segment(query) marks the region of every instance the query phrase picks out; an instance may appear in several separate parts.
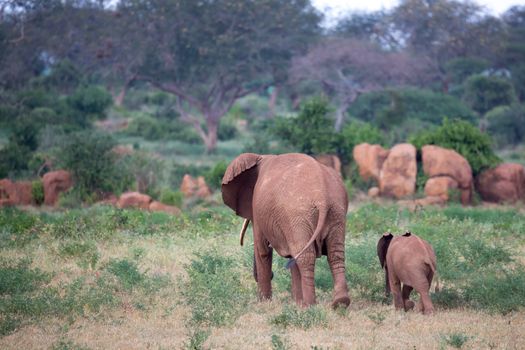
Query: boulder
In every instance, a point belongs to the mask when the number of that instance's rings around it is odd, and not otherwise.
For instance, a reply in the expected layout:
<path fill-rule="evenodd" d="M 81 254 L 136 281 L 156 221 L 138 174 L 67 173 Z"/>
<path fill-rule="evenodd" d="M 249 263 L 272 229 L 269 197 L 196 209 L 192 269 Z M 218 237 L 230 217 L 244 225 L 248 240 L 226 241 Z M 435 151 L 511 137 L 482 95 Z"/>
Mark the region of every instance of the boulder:
<path fill-rule="evenodd" d="M 454 150 L 448 149 L 433 145 L 427 145 L 422 147 L 422 160 L 424 173 L 430 178 L 442 176 L 448 176 L 457 182 L 459 190 L 461 191 L 461 201 L 463 205 L 471 203 L 473 183 L 472 171 L 470 165 L 466 159 Z"/>
<path fill-rule="evenodd" d="M 424 190 L 426 196 L 433 197 L 440 197 L 446 203 L 449 199 L 449 191 L 453 189 L 457 189 L 458 185 L 457 181 L 452 178 L 448 176 L 437 176 L 427 180 Z"/>
<path fill-rule="evenodd" d="M 44 189 L 44 204 L 52 206 L 56 204 L 59 194 L 68 191 L 73 185 L 72 178 L 70 173 L 64 170 L 59 170 L 55 171 L 49 172 L 44 175 L 42 180 Z"/>
<path fill-rule="evenodd" d="M 379 188 L 377 187 L 371 187 L 368 191 L 368 196 L 372 198 L 378 197 L 380 193 Z"/>
<path fill-rule="evenodd" d="M 185 198 L 195 197 L 204 198 L 209 197 L 212 193 L 210 189 L 206 183 L 204 177 L 200 176 L 195 179 L 190 175 L 186 174 L 183 178 L 180 189 L 183 194 Z"/>
<path fill-rule="evenodd" d="M 0 207 L 5 206 L 25 205 L 29 205 L 33 204 L 32 185 L 31 181 L 24 181 L 14 182 L 8 179 L 2 179 L 0 182 Z"/>
<path fill-rule="evenodd" d="M 505 163 L 499 165 L 496 167 L 485 171 L 478 176 L 476 180 L 476 188 L 483 200 L 490 202 L 503 203 L 513 203 L 521 200 L 525 200 L 525 169 L 521 164 L 513 163 Z"/>
<path fill-rule="evenodd" d="M 3 179 L 1 180 L 0 181 L 0 207 L 5 206 L 9 206 L 16 205 L 18 200 L 18 198 L 16 186 L 11 180 L 7 179 Z"/>
<path fill-rule="evenodd" d="M 405 143 L 396 145 L 389 151 L 388 156 L 384 162 L 379 175 L 379 189 L 382 196 L 392 197 L 398 199 L 415 194 L 417 169 L 416 156 L 416 149 L 413 145 Z"/>
<path fill-rule="evenodd" d="M 353 152 L 353 157 L 359 169 L 359 173 L 361 177 L 365 180 L 373 179 L 377 182 L 379 182 L 380 172 L 383 165 L 389 154 L 389 151 L 376 144 L 372 145 L 367 143 L 363 143 L 354 147 Z"/>
<path fill-rule="evenodd" d="M 320 163 L 326 166 L 335 170 L 338 174 L 342 176 L 341 166 L 341 162 L 338 156 L 337 155 L 327 154 L 323 154 L 321 155 L 317 155 L 313 157 Z"/>
<path fill-rule="evenodd" d="M 32 183 L 31 181 L 20 181 L 15 183 L 15 185 L 17 192 L 18 199 L 17 204 L 20 205 L 29 205 L 33 204 Z"/>
<path fill-rule="evenodd" d="M 174 206 L 167 205 L 157 201 L 154 201 L 150 203 L 149 208 L 150 211 L 163 212 L 174 215 L 178 215 L 182 212 L 181 211 L 178 207 Z"/>
<path fill-rule="evenodd" d="M 126 192 L 121 195 L 118 201 L 117 206 L 120 208 L 133 208 L 149 210 L 150 204 L 152 202 L 152 198 L 146 194 L 142 194 L 138 192 Z"/>
<path fill-rule="evenodd" d="M 192 197 L 194 194 L 198 185 L 196 179 L 194 179 L 191 175 L 187 174 L 186 173 L 183 177 L 180 188 L 180 190 L 186 198 Z"/>

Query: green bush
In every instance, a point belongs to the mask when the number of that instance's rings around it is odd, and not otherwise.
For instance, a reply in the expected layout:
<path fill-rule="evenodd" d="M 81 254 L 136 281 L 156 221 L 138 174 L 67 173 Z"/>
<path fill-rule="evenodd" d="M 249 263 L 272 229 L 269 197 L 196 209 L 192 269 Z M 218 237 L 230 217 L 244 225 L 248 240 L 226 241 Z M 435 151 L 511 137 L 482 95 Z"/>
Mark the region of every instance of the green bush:
<path fill-rule="evenodd" d="M 129 186 L 130 179 L 128 174 L 124 172 L 116 166 L 116 155 L 112 150 L 116 143 L 114 139 L 109 135 L 100 133 L 86 131 L 74 133 L 69 135 L 63 148 L 59 150 L 56 157 L 64 168 L 71 171 L 74 183 L 74 191 L 78 191 L 81 199 L 87 199 L 94 195 L 106 193 L 119 193 Z"/>
<path fill-rule="evenodd" d="M 191 323 L 197 326 L 201 325 L 208 326 L 220 326 L 232 324 L 246 309 L 248 301 L 252 295 L 252 291 L 248 291 L 241 283 L 236 267 L 235 261 L 231 258 L 220 255 L 216 252 L 197 253 L 197 255 L 186 268 L 188 274 L 188 278 L 183 284 L 182 293 L 185 300 L 185 304 L 189 306 L 191 310 Z"/>
<path fill-rule="evenodd" d="M 221 188 L 222 179 L 226 170 L 228 163 L 225 161 L 220 161 L 214 165 L 214 167 L 207 172 L 205 174 L 205 178 L 206 182 L 210 188 L 216 190 Z"/>
<path fill-rule="evenodd" d="M 481 74 L 485 70 L 489 68 L 489 62 L 483 59 L 476 57 L 461 57 L 450 60 L 446 63 L 445 68 L 447 72 L 451 79 L 451 82 L 455 84 L 462 84 L 465 80 L 471 76 L 477 74 Z"/>
<path fill-rule="evenodd" d="M 319 306 L 313 306 L 306 309 L 300 309 L 295 306 L 285 305 L 281 313 L 271 318 L 270 323 L 279 327 L 286 328 L 291 326 L 306 329 L 316 326 L 327 327 L 327 318 L 326 311 Z"/>
<path fill-rule="evenodd" d="M 238 133 L 235 124 L 227 119 L 223 120 L 219 123 L 219 125 L 217 135 L 219 140 L 224 141 L 230 140 L 236 137 Z"/>
<path fill-rule="evenodd" d="M 274 133 L 285 142 L 288 143 L 303 153 L 310 154 L 335 153 L 336 149 L 337 136 L 334 129 L 334 121 L 329 117 L 330 109 L 327 101 L 321 98 L 313 98 L 302 105 L 298 116 L 293 118 L 278 118 L 274 129 Z"/>
<path fill-rule="evenodd" d="M 138 136 L 142 137 L 147 140 L 159 140 L 163 138 L 166 134 L 166 130 L 163 128 L 158 120 L 149 116 L 141 116 L 131 120 L 126 130 L 126 134 L 133 136 Z"/>
<path fill-rule="evenodd" d="M 183 193 L 177 190 L 178 191 L 174 191 L 167 189 L 162 190 L 160 200 L 160 202 L 161 202 L 167 205 L 177 206 L 177 207 L 181 208 L 183 203 L 184 197 Z"/>
<path fill-rule="evenodd" d="M 69 104 L 74 107 L 78 111 L 90 116 L 92 116 L 98 119 L 104 117 L 104 112 L 113 102 L 111 95 L 105 88 L 99 86 L 89 85 L 90 86 L 79 87 L 74 93 L 68 97 Z"/>
<path fill-rule="evenodd" d="M 516 145 L 525 141 L 525 105 L 515 104 L 509 106 L 502 106 L 494 108 L 485 115 L 488 123 L 487 132 L 491 134 L 498 146 Z"/>
<path fill-rule="evenodd" d="M 489 136 L 483 133 L 475 126 L 465 121 L 445 119 L 440 127 L 432 131 L 423 132 L 410 138 L 409 142 L 413 144 L 417 149 L 421 149 L 422 146 L 431 144 L 454 150 L 466 158 L 470 165 L 475 176 L 485 169 L 492 167 L 498 164 L 500 160 L 493 151 L 492 146 L 492 142 Z"/>
<path fill-rule="evenodd" d="M 516 101 L 514 89 L 510 81 L 496 76 L 474 75 L 467 79 L 465 83 L 465 90 L 463 100 L 474 110 L 482 116 L 487 112 L 496 107 L 499 106 L 509 105 Z"/>
<path fill-rule="evenodd" d="M 44 202 L 44 189 L 42 181 L 38 180 L 34 180 L 36 181 L 32 181 L 31 186 L 32 184 L 32 196 L 35 203 L 35 204 L 40 205 Z"/>
<path fill-rule="evenodd" d="M 352 122 L 345 125 L 338 136 L 337 149 L 337 153 L 341 159 L 344 165 L 345 164 L 351 163 L 353 159 L 352 153 L 355 146 L 365 142 L 372 144 L 383 144 L 384 140 L 381 131 L 376 127 L 368 123 L 360 122 Z"/>
<path fill-rule="evenodd" d="M 348 114 L 361 120 L 369 122 L 376 126 L 386 126 L 390 128 L 396 125 L 390 122 L 395 120 L 399 124 L 403 121 L 416 121 L 425 122 L 436 125 L 441 123 L 442 119 L 446 117 L 471 121 L 475 119 L 474 113 L 458 99 L 452 96 L 427 90 L 408 88 L 403 89 L 394 89 L 368 93 L 362 95 L 349 107 Z"/>

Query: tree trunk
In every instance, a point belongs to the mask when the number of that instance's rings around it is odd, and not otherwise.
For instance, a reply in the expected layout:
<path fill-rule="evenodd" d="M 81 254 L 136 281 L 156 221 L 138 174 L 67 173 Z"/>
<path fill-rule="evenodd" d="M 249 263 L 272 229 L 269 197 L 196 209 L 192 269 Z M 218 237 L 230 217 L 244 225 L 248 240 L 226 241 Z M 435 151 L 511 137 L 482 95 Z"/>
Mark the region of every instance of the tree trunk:
<path fill-rule="evenodd" d="M 207 129 L 207 133 L 205 133 L 203 139 L 206 149 L 206 153 L 211 153 L 216 149 L 218 137 L 217 138 L 218 130 L 218 120 L 207 118 L 206 123 Z"/>
<path fill-rule="evenodd" d="M 123 102 L 127 92 L 128 87 L 125 85 L 120 92 L 115 98 L 114 96 L 114 105 L 120 107 L 123 105 Z"/>
<path fill-rule="evenodd" d="M 279 92 L 279 87 L 275 86 L 274 86 L 272 91 L 268 102 L 269 112 L 269 116 L 270 118 L 275 116 L 275 110 L 278 96 Z"/>

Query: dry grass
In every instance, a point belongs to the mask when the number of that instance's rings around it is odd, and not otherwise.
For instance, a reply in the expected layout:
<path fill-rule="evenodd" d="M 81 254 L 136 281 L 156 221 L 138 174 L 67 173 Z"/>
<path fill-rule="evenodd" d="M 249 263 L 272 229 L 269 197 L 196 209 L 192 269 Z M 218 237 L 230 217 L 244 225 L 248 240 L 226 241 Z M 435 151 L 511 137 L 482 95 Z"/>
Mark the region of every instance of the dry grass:
<path fill-rule="evenodd" d="M 326 314 L 326 325 L 303 329 L 291 326 L 284 328 L 271 322 L 291 301 L 290 294 L 276 290 L 273 301 L 258 303 L 254 292 L 242 315 L 230 325 L 217 327 L 190 324 L 191 306 L 185 305 L 180 291 L 181 281 L 188 278 L 187 265 L 202 248 L 219 250 L 225 256 L 235 257 L 237 262 L 251 259 L 243 255 L 250 247 L 239 248 L 236 226 L 229 235 L 211 235 L 189 239 L 183 235 L 168 234 L 95 241 L 99 259 L 95 270 L 82 268 L 75 259 L 57 256 L 61 241 L 45 237 L 22 248 L 2 250 L 2 258 L 15 261 L 28 256 L 32 258 L 32 267 L 53 273 L 52 286 L 68 283 L 80 276 L 91 276 L 113 259 L 136 259 L 139 269 L 148 275 L 169 275 L 172 283 L 157 294 L 143 297 L 146 304 L 144 308 L 137 306 L 133 298 L 137 295 L 121 293 L 118 306 L 97 311 L 87 310 L 84 315 L 70 319 L 62 317 L 46 317 L 26 323 L 12 333 L 0 338 L 0 349 L 52 349 L 62 341 L 70 342 L 68 349 L 88 348 L 93 349 L 179 349 L 188 347 L 190 333 L 197 328 L 210 332 L 202 348 L 217 349 L 277 349 L 271 338 L 280 340 L 286 349 L 452 349 L 453 345 L 447 337 L 456 334 L 466 337 L 461 349 L 523 349 L 525 342 L 525 309 L 505 315 L 466 309 L 444 309 L 437 307 L 435 314 L 429 317 L 413 312 L 406 313 L 395 311 L 393 306 L 370 302 L 359 297 L 353 285 L 348 286 L 355 297 L 346 313 L 329 309 L 331 291 L 318 290 L 320 309 Z M 241 283 L 254 289 L 250 268 L 243 266 L 241 272 Z M 518 260 L 525 247 L 515 247 Z"/>

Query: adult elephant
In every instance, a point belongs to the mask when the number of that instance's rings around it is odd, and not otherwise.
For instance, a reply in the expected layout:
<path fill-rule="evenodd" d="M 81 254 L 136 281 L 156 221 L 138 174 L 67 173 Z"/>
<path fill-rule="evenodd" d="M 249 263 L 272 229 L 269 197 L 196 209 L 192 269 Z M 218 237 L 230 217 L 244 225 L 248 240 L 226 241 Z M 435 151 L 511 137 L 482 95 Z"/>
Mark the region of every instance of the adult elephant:
<path fill-rule="evenodd" d="M 311 157 L 303 154 L 263 155 L 245 153 L 240 155 L 229 164 L 222 181 L 222 195 L 224 203 L 234 210 L 236 214 L 253 222 L 254 242 L 254 276 L 258 285 L 258 296 L 262 300 L 271 298 L 272 258 L 273 249 L 282 257 L 291 258 L 292 294 L 298 305 L 307 306 L 315 303 L 314 270 L 316 258 L 326 254 L 333 277 L 334 286 L 332 307 L 348 306 L 350 302 L 345 275 L 345 264 L 344 249 L 346 217 L 348 202 L 346 191 L 341 178 L 335 171 L 321 164 Z"/>

